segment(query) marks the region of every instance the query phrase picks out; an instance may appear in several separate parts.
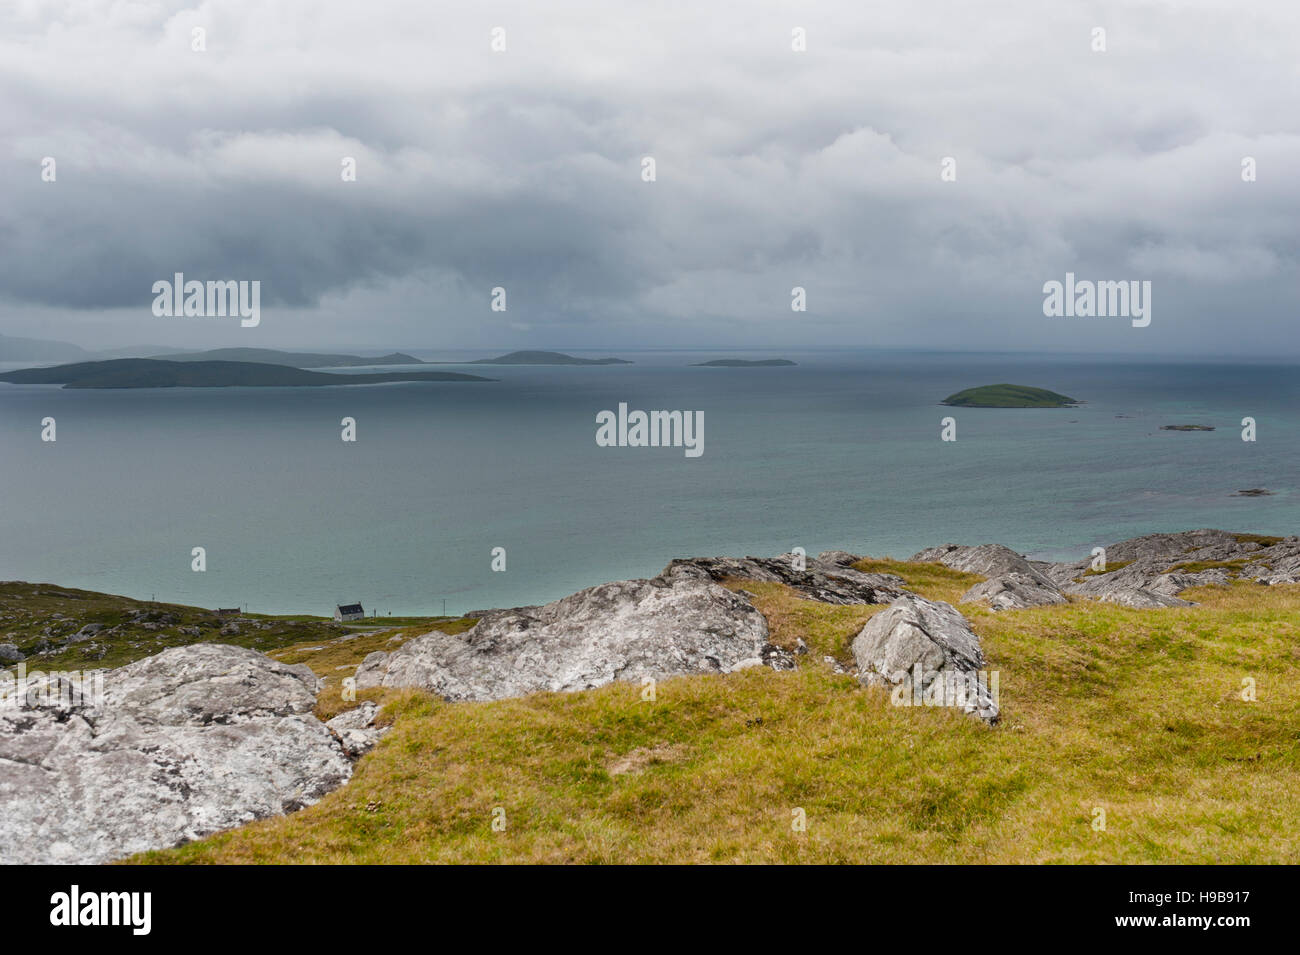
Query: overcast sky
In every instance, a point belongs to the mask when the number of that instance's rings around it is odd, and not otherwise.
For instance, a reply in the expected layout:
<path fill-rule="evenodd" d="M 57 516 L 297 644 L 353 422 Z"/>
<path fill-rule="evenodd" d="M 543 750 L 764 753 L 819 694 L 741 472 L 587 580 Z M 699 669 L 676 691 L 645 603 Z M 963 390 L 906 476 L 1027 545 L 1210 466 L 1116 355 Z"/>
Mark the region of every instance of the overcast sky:
<path fill-rule="evenodd" d="M 91 348 L 140 343 L 186 346 L 483 348 L 892 346 L 1297 356 L 1300 307 L 1300 4 L 1290 0 L 1090 3 L 946 0 L 631 3 L 224 0 L 192 6 L 169 0 L 10 0 L 0 7 L 0 333 L 68 340 Z M 152 284 L 178 271 L 191 279 L 260 280 L 263 318 L 254 330 L 231 319 L 154 317 Z M 1044 317 L 1042 284 L 1070 271 L 1082 279 L 1152 281 L 1152 321 Z M 807 289 L 807 313 L 790 311 L 792 286 Z M 492 287 L 507 289 L 507 312 L 489 309 Z M 341 180 L 342 157 L 356 157 L 357 182 Z M 1256 159 L 1257 182 L 1242 181 L 1242 158 Z M 56 159 L 56 181 L 41 181 L 43 157 Z M 956 159 L 956 181 L 941 181 L 943 157 Z M 791 50 L 793 28 L 806 29 L 807 51 Z M 492 28 L 505 28 L 506 51 L 491 50 Z M 644 156 L 655 158 L 657 181 L 642 181 Z M 206 53 L 192 50 L 194 27 L 206 30 Z M 1094 52 L 1094 27 L 1104 27 L 1106 52 Z"/>

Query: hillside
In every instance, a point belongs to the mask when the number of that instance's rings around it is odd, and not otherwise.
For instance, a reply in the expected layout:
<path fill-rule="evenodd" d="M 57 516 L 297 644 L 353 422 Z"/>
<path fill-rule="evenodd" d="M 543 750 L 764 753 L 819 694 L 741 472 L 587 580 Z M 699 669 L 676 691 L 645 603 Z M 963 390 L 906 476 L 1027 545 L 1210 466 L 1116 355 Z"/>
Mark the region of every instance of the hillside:
<path fill-rule="evenodd" d="M 1045 389 L 1009 384 L 998 384 L 967 389 L 949 396 L 940 404 L 959 407 L 1004 408 L 1058 408 L 1073 407 L 1079 404 L 1076 400 Z"/>
<path fill-rule="evenodd" d="M 676 559 L 654 580 L 610 582 L 541 607 L 487 611 L 465 618 L 383 618 L 345 627 L 317 617 L 231 616 L 42 584 L 0 583 L 0 660 L 32 673 L 119 666 L 105 677 L 111 705 L 67 711 L 29 702 L 29 714 L 0 708 L 0 755 L 11 761 L 0 819 L 4 860 L 69 861 L 31 833 L 81 834 L 91 861 L 260 863 L 487 862 L 1285 863 L 1300 862 L 1300 745 L 1300 538 L 1201 529 L 1114 542 L 1106 568 L 1087 574 L 1092 562 L 1038 563 L 1000 545 L 937 545 L 901 562 L 831 551 L 793 567 L 789 557 Z M 899 706 L 897 690 L 864 682 L 863 634 L 882 629 L 937 648 L 934 618 L 896 616 L 917 605 L 946 614 L 975 635 L 979 665 L 998 676 L 1000 719 L 985 721 L 951 706 Z M 658 680 L 651 694 L 626 672 L 634 654 L 729 653 L 749 633 L 764 643 L 761 657 Z M 573 691 L 516 693 L 521 679 L 553 680 Z M 447 702 L 428 690 L 430 679 L 475 702 Z M 107 807 L 87 795 L 117 788 L 130 796 Z M 214 835 L 167 850 L 187 838 L 185 825 Z M 249 744 L 232 762 L 230 728 Z M 362 680 L 385 672 L 417 683 Z M 32 739 L 50 744 L 32 760 Z M 355 675 L 355 700 L 340 690 Z"/>
<path fill-rule="evenodd" d="M 154 359 L 116 359 L 107 361 L 87 362 L 43 368 L 26 369 L 0 374 L 0 381 L 24 384 L 61 384 L 68 388 L 106 389 L 177 387 L 260 387 L 352 385 L 390 382 L 447 381 L 489 381 L 493 379 L 452 372 L 400 372 L 361 374 L 331 374 L 256 362 L 210 361 L 169 361 Z"/>
<path fill-rule="evenodd" d="M 92 667 L 118 667 L 166 649 L 205 641 L 226 643 L 265 652 L 306 641 L 330 640 L 351 631 L 324 618 L 246 616 L 220 617 L 213 611 L 194 607 L 145 601 L 48 584 L 0 581 L 0 667 L 12 663 L 14 654 L 2 648 L 11 647 L 27 660 L 29 668 L 47 670 L 77 670 Z"/>
<path fill-rule="evenodd" d="M 1152 611 L 1085 601 L 1008 613 L 963 605 L 1002 680 L 1003 722 L 996 729 L 944 708 L 895 708 L 886 690 L 863 688 L 822 657 L 849 664 L 848 641 L 882 606 L 832 606 L 800 598 L 784 583 L 732 582 L 751 593 L 782 646 L 810 648 L 797 671 L 756 668 L 727 675 L 684 677 L 661 682 L 651 703 L 634 683 L 480 703 L 447 704 L 415 690 L 366 690 L 360 696 L 385 702 L 393 730 L 358 766 L 350 783 L 305 810 L 134 859 L 138 862 L 708 862 L 1251 863 L 1300 861 L 1300 794 L 1294 784 L 1300 769 L 1300 586 L 1239 583 L 1185 592 L 1199 606 Z M 981 577 L 937 564 L 867 560 L 857 569 L 897 574 L 918 594 L 952 602 Z M 337 681 L 340 663 L 358 663 L 369 648 L 335 643 L 325 650 L 307 644 L 275 654 Z M 1257 680 L 1262 692 L 1254 704 L 1240 700 L 1243 675 Z M 806 811 L 807 832 L 791 831 L 794 808 Z M 491 828 L 496 809 L 505 812 L 506 831 Z M 1106 811 L 1106 830 L 1093 829 L 1097 807 Z"/>
<path fill-rule="evenodd" d="M 74 360 L 87 354 L 85 350 L 75 345 L 63 342 L 10 336 L 0 334 L 0 362 L 53 361 L 65 361 Z"/>

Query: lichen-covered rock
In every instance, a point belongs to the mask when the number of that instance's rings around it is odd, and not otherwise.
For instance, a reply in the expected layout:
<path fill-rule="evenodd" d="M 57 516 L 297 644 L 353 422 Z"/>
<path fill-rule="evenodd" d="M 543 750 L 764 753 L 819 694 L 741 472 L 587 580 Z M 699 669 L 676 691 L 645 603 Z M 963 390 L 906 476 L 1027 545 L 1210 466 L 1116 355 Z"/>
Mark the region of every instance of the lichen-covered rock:
<path fill-rule="evenodd" d="M 985 660 L 979 639 L 963 616 L 949 604 L 909 594 L 897 599 L 885 610 L 871 617 L 853 640 L 851 648 L 863 683 L 870 685 L 904 685 L 921 697 L 937 688 L 941 705 L 955 706 L 990 723 L 997 722 L 1000 715 L 998 701 L 988 681 L 980 679 Z"/>
<path fill-rule="evenodd" d="M 675 675 L 729 672 L 763 658 L 769 635 L 765 618 L 743 597 L 698 576 L 681 574 L 647 579 L 621 581 L 590 588 L 544 606 L 484 612 L 475 627 L 457 636 L 436 631 L 407 642 L 391 654 L 368 656 L 356 673 L 358 689 L 376 686 L 425 688 L 450 701 L 493 700 L 544 690 L 565 691 L 588 689 L 620 680 L 659 679 Z"/>
<path fill-rule="evenodd" d="M 318 678 L 306 667 L 284 665 L 252 650 L 211 643 L 171 649 L 116 670 L 102 671 L 102 693 L 79 697 L 45 698 L 38 679 L 36 692 L 0 705 L 0 863 L 102 863 L 141 851 L 172 846 L 227 828 L 309 805 L 350 778 L 351 764 L 335 736 L 312 715 Z"/>

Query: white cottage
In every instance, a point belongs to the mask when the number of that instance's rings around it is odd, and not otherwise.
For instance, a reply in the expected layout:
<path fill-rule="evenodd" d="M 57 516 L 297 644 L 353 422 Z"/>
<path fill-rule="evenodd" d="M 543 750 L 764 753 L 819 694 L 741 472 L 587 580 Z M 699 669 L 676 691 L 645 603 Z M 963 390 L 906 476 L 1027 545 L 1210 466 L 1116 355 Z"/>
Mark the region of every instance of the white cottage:
<path fill-rule="evenodd" d="M 346 605 L 338 605 L 334 614 L 334 620 L 337 622 L 346 622 L 360 620 L 364 619 L 365 615 L 362 605 L 358 603 Z"/>

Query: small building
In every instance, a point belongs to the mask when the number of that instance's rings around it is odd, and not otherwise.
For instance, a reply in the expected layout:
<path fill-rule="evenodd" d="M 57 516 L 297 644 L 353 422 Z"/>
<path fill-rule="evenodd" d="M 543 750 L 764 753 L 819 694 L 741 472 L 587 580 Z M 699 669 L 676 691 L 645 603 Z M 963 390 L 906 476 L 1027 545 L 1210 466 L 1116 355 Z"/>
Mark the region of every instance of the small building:
<path fill-rule="evenodd" d="M 215 612 L 218 617 L 236 617 L 241 616 L 241 609 L 237 607 L 235 608 L 218 608 Z"/>
<path fill-rule="evenodd" d="M 365 615 L 363 607 L 360 603 L 345 605 L 338 605 L 334 614 L 334 620 L 337 622 L 346 622 L 360 620 L 364 619 Z"/>

